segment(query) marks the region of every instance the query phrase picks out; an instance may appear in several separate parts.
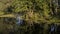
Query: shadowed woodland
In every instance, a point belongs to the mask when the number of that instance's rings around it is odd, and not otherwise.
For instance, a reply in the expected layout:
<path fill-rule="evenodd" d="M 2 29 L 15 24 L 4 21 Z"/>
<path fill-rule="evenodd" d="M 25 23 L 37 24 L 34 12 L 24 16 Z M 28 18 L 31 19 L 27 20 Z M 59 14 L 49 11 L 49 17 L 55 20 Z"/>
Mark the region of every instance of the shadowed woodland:
<path fill-rule="evenodd" d="M 0 34 L 60 34 L 60 0 L 0 0 Z"/>

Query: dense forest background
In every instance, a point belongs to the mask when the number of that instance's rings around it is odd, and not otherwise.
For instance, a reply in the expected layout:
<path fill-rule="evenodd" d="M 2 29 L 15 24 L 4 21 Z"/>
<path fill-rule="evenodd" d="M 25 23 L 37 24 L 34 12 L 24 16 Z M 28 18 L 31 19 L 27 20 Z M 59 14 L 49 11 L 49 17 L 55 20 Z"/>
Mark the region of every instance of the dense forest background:
<path fill-rule="evenodd" d="M 56 3 L 57 2 L 53 2 L 50 0 L 0 0 L 0 34 L 44 34 L 47 32 L 47 28 L 46 27 L 48 26 L 43 24 L 57 23 L 60 23 L 60 13 L 59 15 L 60 11 L 60 10 Z M 21 25 L 16 25 L 16 17 L 17 13 L 23 20 L 23 24 Z M 8 19 L 7 21 L 5 20 Z M 41 26 L 43 27 L 40 27 Z M 44 28 L 44 29 L 43 30 L 43 28 Z M 44 32 L 45 33 L 43 33 L 43 32 Z"/>

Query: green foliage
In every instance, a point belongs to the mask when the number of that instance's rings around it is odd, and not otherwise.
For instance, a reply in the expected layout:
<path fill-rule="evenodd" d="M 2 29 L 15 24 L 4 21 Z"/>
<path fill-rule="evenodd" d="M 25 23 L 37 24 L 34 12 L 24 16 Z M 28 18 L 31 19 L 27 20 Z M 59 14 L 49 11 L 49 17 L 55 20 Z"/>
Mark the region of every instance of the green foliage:
<path fill-rule="evenodd" d="M 6 34 L 10 33 L 11 31 L 15 33 L 13 34 L 19 34 L 21 29 L 21 34 L 25 34 L 25 33 L 30 34 L 34 34 L 32 32 L 38 31 L 39 32 L 40 32 L 40 29 L 39 28 L 38 26 L 36 30 L 35 29 L 35 25 L 33 24 L 37 23 L 38 23 L 39 27 L 40 26 L 41 23 L 56 23 L 60 22 L 60 13 L 59 15 L 60 11 L 59 9 L 57 13 L 56 11 L 57 15 L 57 17 L 55 14 L 55 16 L 52 14 L 50 13 L 53 13 L 52 8 L 50 6 L 50 1 L 52 0 L 0 0 L 0 16 L 3 15 L 1 16 L 8 14 L 8 15 L 11 14 L 13 15 L 10 15 L 16 17 L 16 14 L 19 14 L 21 18 L 25 21 L 26 21 L 24 25 L 20 26 L 16 25 L 16 22 L 15 24 L 16 21 L 13 21 L 17 19 L 14 19 L 14 20 L 8 22 L 7 20 L 8 24 L 4 22 L 5 17 L 4 19 L 5 16 L 0 18 L 4 18 L 2 19 L 0 19 L 0 23 L 1 21 L 0 26 L 0 32 L 5 32 L 2 34 L 6 33 Z M 53 4 L 53 7 L 56 8 L 56 4 Z M 33 25 L 34 26 L 30 26 L 32 23 Z M 10 18 L 9 16 L 7 19 Z M 51 10 L 50 11 L 50 9 L 51 9 Z M 6 17 L 7 17 L 7 16 L 6 15 Z M 13 29 L 13 30 L 12 31 L 12 29 Z M 6 29 L 6 32 L 5 31 Z M 7 33 L 7 32 L 8 32 L 9 33 Z M 29 32 L 30 33 L 28 33 L 28 32 Z M 38 29 L 39 29 L 39 30 L 38 30 Z"/>

